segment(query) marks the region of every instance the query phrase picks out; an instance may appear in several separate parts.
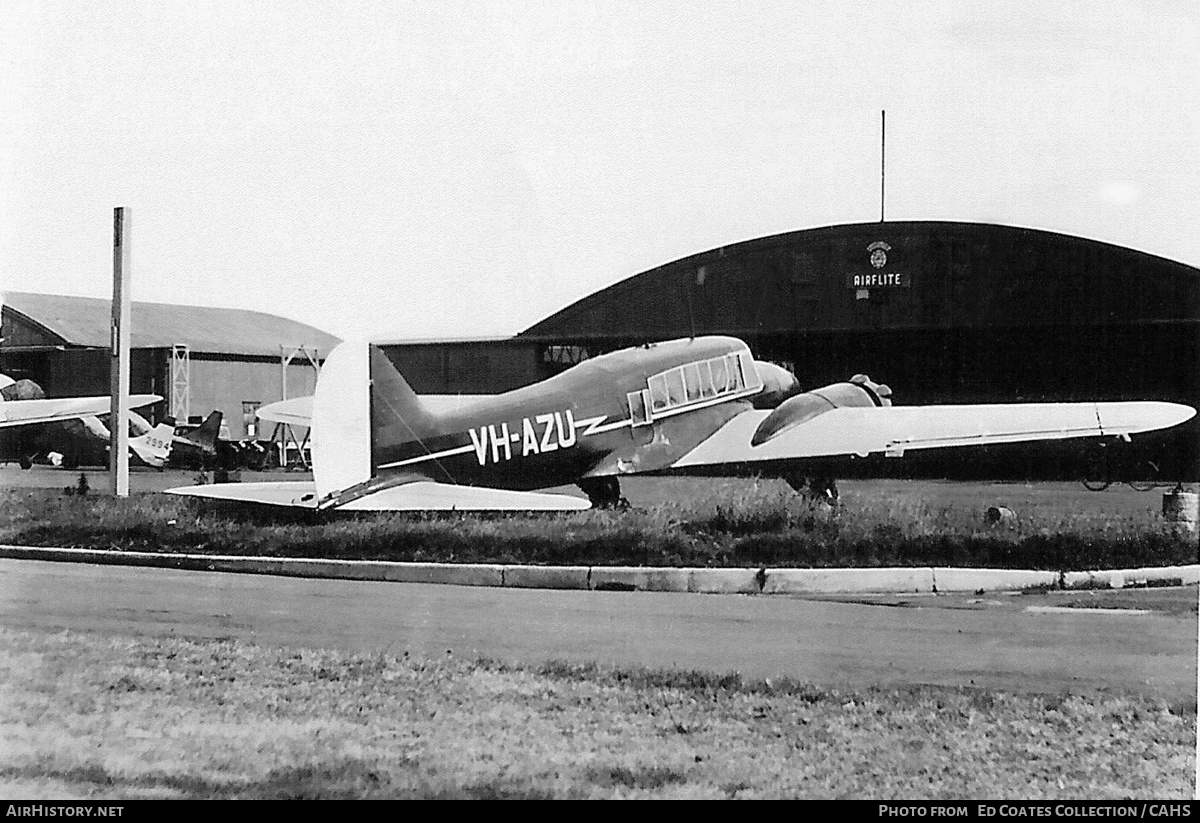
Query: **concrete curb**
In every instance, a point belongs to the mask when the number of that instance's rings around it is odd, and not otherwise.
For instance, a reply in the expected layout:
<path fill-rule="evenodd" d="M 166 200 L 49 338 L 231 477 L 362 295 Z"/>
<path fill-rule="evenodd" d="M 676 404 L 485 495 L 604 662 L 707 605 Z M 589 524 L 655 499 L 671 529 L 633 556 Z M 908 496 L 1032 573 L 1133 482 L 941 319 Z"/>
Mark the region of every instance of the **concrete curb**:
<path fill-rule="evenodd" d="M 585 590 L 589 589 L 589 567 L 577 566 L 556 567 L 550 566 L 507 565 L 503 567 L 503 587 L 519 588 L 564 589 Z"/>
<path fill-rule="evenodd" d="M 388 562 L 379 564 L 386 567 L 386 580 L 390 582 L 401 582 L 477 586 L 502 586 L 504 566 L 497 564 L 479 564 L 456 566 L 449 564 L 427 563 L 394 563 Z"/>
<path fill-rule="evenodd" d="M 679 568 L 633 567 L 592 567 L 589 584 L 593 590 L 606 591 L 635 591 L 684 592 L 689 590 L 691 575 L 691 570 Z"/>
<path fill-rule="evenodd" d="M 687 591 L 695 593 L 760 594 L 762 589 L 762 570 L 742 568 L 690 568 L 689 587 Z"/>
<path fill-rule="evenodd" d="M 550 566 L 472 564 L 416 563 L 161 553 L 0 545 L 0 558 L 23 559 L 320 578 L 522 588 L 612 591 L 642 591 L 744 594 L 865 593 L 933 593 L 1019 590 L 1039 586 L 1054 588 L 1122 587 L 1156 582 L 1187 585 L 1200 583 L 1200 565 L 1075 572 L 917 567 L 814 569 L 784 568 L 693 568 Z"/>
<path fill-rule="evenodd" d="M 1018 590 L 1039 586 L 1053 587 L 1059 582 L 1060 573 L 1052 571 L 1006 570 L 937 567 L 931 570 L 934 588 L 937 593 Z"/>
<path fill-rule="evenodd" d="M 87 549 L 28 547 L 0 545 L 0 557 L 6 558 L 165 568 L 187 570 L 261 574 L 300 577 L 501 587 L 506 566 L 498 564 L 463 564 L 411 563 L 247 556 L 153 553 Z"/>
<path fill-rule="evenodd" d="M 895 568 L 839 569 L 766 569 L 763 594 L 863 592 L 928 593 L 933 591 L 933 570 L 926 567 Z"/>
<path fill-rule="evenodd" d="M 1093 588 L 1107 586 L 1117 588 L 1154 582 L 1167 583 L 1178 581 L 1180 585 L 1200 584 L 1200 565 L 1189 565 L 1118 570 L 1079 572 L 1068 572 L 1063 575 L 1062 587 L 1067 589 L 1080 588 Z"/>

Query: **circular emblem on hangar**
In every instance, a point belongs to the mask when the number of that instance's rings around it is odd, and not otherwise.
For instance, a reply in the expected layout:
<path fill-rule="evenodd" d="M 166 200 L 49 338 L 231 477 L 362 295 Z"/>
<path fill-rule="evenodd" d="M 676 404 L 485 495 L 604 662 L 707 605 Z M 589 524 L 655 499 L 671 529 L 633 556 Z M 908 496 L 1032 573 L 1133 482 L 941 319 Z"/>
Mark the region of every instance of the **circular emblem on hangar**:
<path fill-rule="evenodd" d="M 887 264 L 887 252 L 892 249 L 886 242 L 880 241 L 875 241 L 867 247 L 870 254 L 870 262 L 873 267 L 877 269 L 881 269 Z"/>

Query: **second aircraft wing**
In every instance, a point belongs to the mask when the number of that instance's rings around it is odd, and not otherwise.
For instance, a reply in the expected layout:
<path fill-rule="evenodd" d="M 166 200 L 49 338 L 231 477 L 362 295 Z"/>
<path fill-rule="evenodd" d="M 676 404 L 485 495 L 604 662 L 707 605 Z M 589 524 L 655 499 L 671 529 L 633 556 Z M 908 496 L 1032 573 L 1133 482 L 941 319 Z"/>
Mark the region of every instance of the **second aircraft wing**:
<path fill-rule="evenodd" d="M 52 422 L 108 414 L 111 409 L 111 399 L 105 396 L 72 398 L 13 400 L 0 402 L 0 427 Z M 151 394 L 130 396 L 130 408 L 137 408 L 155 403 L 161 400 L 161 396 Z"/>

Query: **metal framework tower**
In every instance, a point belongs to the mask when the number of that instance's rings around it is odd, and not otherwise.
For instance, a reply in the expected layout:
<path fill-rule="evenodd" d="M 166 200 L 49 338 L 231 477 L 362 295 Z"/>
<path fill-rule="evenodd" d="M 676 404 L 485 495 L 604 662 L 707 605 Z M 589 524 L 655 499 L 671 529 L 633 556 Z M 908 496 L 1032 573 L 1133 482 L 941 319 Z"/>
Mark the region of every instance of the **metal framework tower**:
<path fill-rule="evenodd" d="M 172 346 L 171 357 L 171 374 L 170 413 L 177 425 L 190 423 L 190 351 L 187 344 L 176 344 Z"/>
<path fill-rule="evenodd" d="M 306 429 L 303 439 L 297 438 L 294 428 L 291 424 L 277 423 L 270 439 L 278 444 L 280 467 L 287 467 L 287 450 L 289 443 L 295 446 L 300 460 L 306 470 L 311 469 L 304 451 L 309 442 L 311 428 Z M 288 400 L 288 367 L 298 356 L 303 355 L 319 377 L 320 368 L 319 349 L 302 345 L 289 347 L 280 344 L 281 366 L 281 400 Z"/>

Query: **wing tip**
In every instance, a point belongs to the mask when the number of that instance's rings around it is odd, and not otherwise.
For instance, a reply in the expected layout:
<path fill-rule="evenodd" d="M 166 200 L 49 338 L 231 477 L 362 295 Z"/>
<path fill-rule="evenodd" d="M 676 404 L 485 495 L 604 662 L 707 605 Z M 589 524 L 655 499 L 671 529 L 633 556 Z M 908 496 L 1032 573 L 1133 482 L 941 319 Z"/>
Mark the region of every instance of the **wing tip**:
<path fill-rule="evenodd" d="M 1165 401 L 1129 401 L 1107 404 L 1098 404 L 1098 409 L 1101 427 L 1106 430 L 1133 434 L 1167 429 L 1183 424 L 1196 416 L 1197 410 L 1190 405 Z"/>

